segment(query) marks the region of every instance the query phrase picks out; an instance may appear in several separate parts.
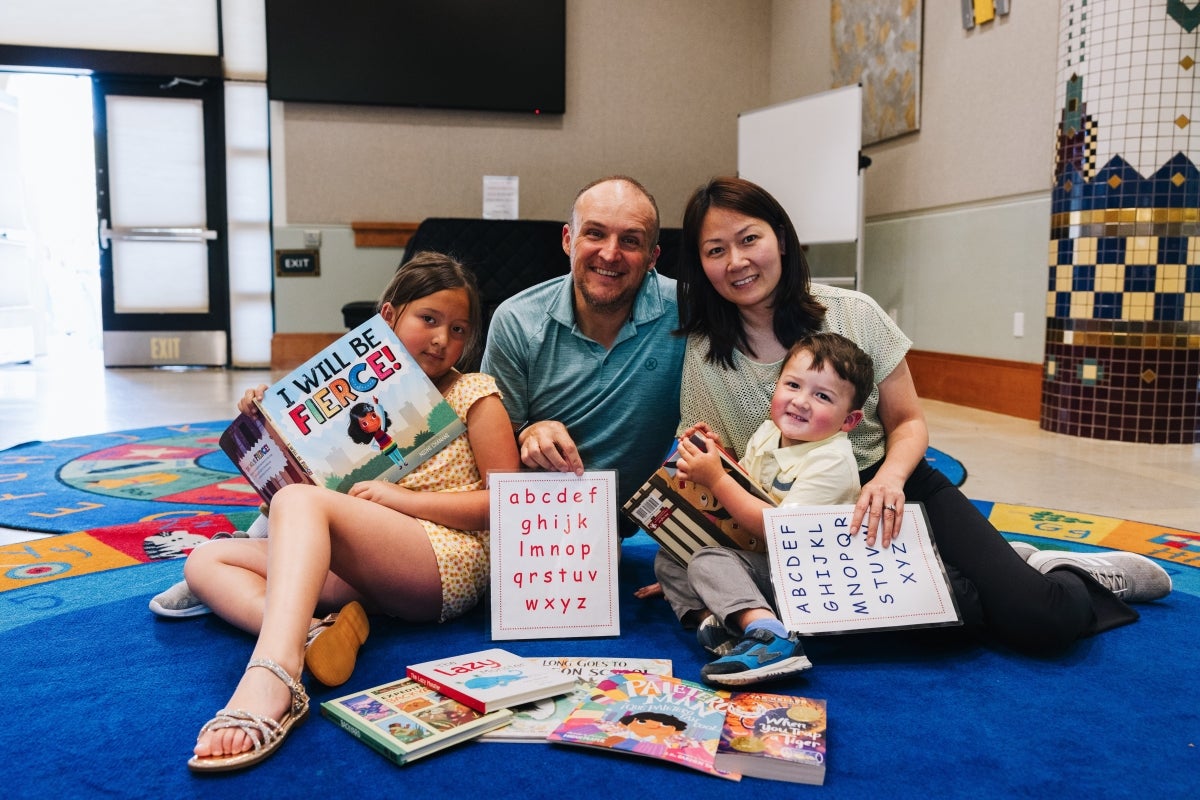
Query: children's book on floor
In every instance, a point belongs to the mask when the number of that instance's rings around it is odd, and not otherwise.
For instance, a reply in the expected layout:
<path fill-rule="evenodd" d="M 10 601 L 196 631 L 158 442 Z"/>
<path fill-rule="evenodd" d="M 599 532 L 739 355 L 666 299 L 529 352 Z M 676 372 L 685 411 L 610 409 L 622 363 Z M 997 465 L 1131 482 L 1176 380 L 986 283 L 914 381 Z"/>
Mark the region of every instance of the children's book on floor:
<path fill-rule="evenodd" d="M 552 666 L 548 666 L 499 648 L 484 650 L 407 666 L 407 676 L 478 711 L 486 712 L 501 708 L 509 708 L 571 691 L 575 684 L 575 678 Z"/>
<path fill-rule="evenodd" d="M 513 716 L 511 710 L 503 709 L 485 713 L 472 709 L 421 684 L 406 678 L 322 702 L 321 713 L 355 737 L 395 763 L 401 765 L 467 740 L 475 738 L 510 721 Z"/>
<path fill-rule="evenodd" d="M 715 765 L 715 754 L 725 719 L 723 700 L 729 695 L 669 676 L 629 673 L 615 675 L 600 681 L 591 695 L 564 719 L 548 738 L 552 742 L 630 753 L 693 769 L 707 774 L 732 780 L 740 780 L 739 774 L 718 769 Z"/>
<path fill-rule="evenodd" d="M 283 486 L 293 483 L 318 484 L 344 493 L 358 481 L 377 479 L 395 482 L 463 433 L 465 425 L 380 316 L 376 316 L 345 334 L 267 389 L 256 414 L 239 414 L 221 436 L 219 445 L 266 502 Z"/>
<path fill-rule="evenodd" d="M 676 466 L 678 447 L 677 443 L 665 461 L 622 506 L 622 512 L 658 542 L 667 553 L 686 565 L 698 549 L 709 546 L 722 546 L 761 552 L 766 551 L 763 539 L 742 528 L 707 488 L 678 477 Z M 737 462 L 732 455 L 711 441 L 693 436 L 693 441 L 718 448 L 725 471 L 749 492 L 773 505 L 775 501 L 762 488 Z"/>
<path fill-rule="evenodd" d="M 617 674 L 637 673 L 669 676 L 673 673 L 671 659 L 602 657 L 577 656 L 573 657 L 532 657 L 527 660 L 557 669 L 575 679 L 575 686 L 567 693 L 513 707 L 514 716 L 510 724 L 484 734 L 480 740 L 525 743 L 545 743 L 547 738 L 576 707 L 590 696 L 599 681 Z"/>
<path fill-rule="evenodd" d="M 748 776 L 819 785 L 824 783 L 827 759 L 827 709 L 825 700 L 796 696 L 756 692 L 735 692 L 727 700 L 725 706 L 725 721 L 717 751 L 715 763 L 718 768 Z"/>
<path fill-rule="evenodd" d="M 824 634 L 961 624 L 961 617 L 946 571 L 930 533 L 923 505 L 910 502 L 903 507 L 900 533 L 885 548 L 878 538 L 873 546 L 866 544 L 865 523 L 855 532 L 849 528 L 854 505 L 812 506 L 784 506 L 763 511 L 773 587 L 780 618 L 788 630 L 802 634 Z"/>

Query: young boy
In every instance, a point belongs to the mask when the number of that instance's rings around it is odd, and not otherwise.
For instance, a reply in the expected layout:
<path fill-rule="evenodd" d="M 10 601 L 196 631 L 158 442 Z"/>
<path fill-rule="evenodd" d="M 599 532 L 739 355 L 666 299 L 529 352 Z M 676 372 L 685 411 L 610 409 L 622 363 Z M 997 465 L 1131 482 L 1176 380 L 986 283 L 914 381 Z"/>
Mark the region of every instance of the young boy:
<path fill-rule="evenodd" d="M 829 505 L 855 502 L 860 488 L 857 465 L 847 434 L 862 420 L 862 407 L 873 388 L 874 372 L 871 359 L 849 339 L 831 332 L 810 335 L 793 346 L 785 359 L 770 405 L 770 416 L 751 437 L 740 463 L 780 505 Z M 666 564 L 670 559 L 657 559 L 656 571 L 664 593 L 681 621 L 699 620 L 697 636 L 702 646 L 721 657 L 702 668 L 702 678 L 710 684 L 738 686 L 799 672 L 812 667 L 796 635 L 787 633 L 768 598 L 772 593 L 767 554 L 724 547 L 707 547 L 697 552 L 687 567 Z M 712 437 L 704 423 L 698 423 L 681 437 L 677 467 L 679 477 L 707 487 L 741 527 L 761 537 L 763 533 L 762 511 L 770 505 L 743 489 L 725 472 L 715 448 L 704 445 Z"/>

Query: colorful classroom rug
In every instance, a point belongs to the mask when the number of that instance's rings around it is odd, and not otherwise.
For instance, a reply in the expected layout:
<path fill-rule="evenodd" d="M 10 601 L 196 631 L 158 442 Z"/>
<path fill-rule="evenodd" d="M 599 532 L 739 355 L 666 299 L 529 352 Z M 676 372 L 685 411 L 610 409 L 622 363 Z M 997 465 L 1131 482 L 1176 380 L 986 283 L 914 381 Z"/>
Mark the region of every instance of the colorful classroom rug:
<path fill-rule="evenodd" d="M 183 557 L 199 543 L 248 528 L 257 513 L 259 498 L 217 444 L 227 420 L 130 430 L 47 442 L 30 442 L 0 452 L 0 527 L 57 535 L 0 546 L 0 592 L 69 577 Z M 1128 550 L 1183 565 L 1200 567 L 1200 534 L 1097 516 L 975 500 L 976 506 L 1005 534 Z M 946 453 L 930 447 L 926 458 L 959 486 L 967 479 L 964 465 Z"/>

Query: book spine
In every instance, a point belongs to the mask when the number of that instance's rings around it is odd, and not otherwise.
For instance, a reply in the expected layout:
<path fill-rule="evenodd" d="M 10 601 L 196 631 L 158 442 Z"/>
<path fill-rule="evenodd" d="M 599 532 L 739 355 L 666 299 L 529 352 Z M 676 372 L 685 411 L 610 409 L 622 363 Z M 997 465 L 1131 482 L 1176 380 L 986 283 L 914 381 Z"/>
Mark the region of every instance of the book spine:
<path fill-rule="evenodd" d="M 455 700 L 472 709 L 487 714 L 490 710 L 485 703 L 467 695 L 454 687 L 443 683 L 431 677 L 415 672 L 410 667 L 406 671 L 407 677 L 451 699 Z"/>
<path fill-rule="evenodd" d="M 372 731 L 365 730 L 356 723 L 322 707 L 322 714 L 361 742 L 369 746 L 393 763 L 403 766 L 406 762 L 406 758 L 404 754 L 390 748 L 372 735 Z"/>

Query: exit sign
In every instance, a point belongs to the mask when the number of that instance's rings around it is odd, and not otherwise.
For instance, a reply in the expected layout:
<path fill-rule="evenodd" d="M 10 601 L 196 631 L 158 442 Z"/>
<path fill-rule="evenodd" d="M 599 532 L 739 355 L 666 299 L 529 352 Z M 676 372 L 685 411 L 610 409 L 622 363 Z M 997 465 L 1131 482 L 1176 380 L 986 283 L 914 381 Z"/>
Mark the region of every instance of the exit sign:
<path fill-rule="evenodd" d="M 315 249 L 302 249 L 298 250 L 276 250 L 276 276 L 320 276 L 319 257 L 319 251 Z"/>

